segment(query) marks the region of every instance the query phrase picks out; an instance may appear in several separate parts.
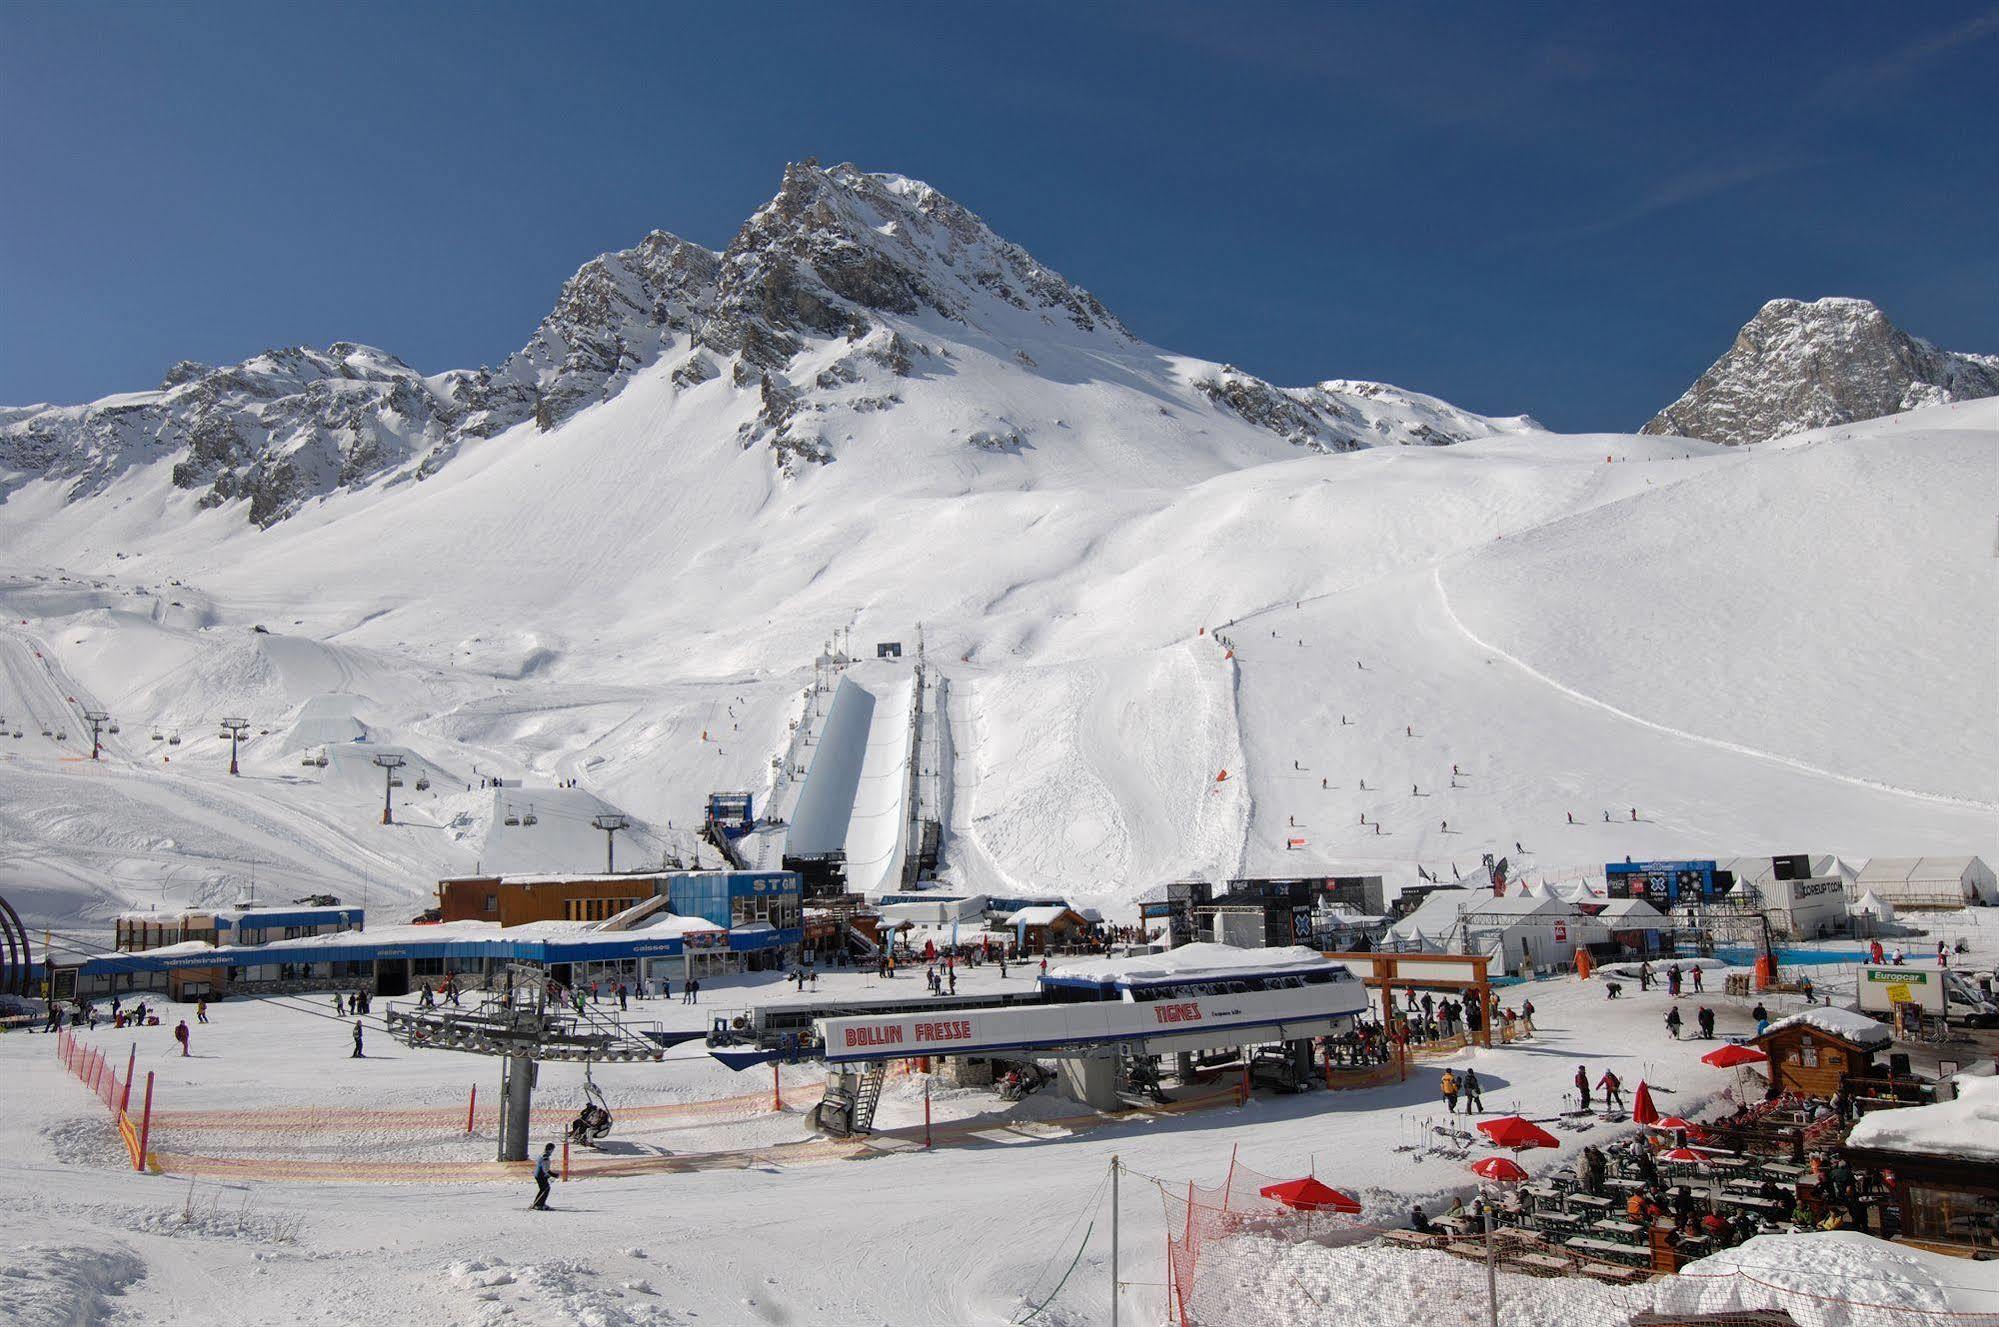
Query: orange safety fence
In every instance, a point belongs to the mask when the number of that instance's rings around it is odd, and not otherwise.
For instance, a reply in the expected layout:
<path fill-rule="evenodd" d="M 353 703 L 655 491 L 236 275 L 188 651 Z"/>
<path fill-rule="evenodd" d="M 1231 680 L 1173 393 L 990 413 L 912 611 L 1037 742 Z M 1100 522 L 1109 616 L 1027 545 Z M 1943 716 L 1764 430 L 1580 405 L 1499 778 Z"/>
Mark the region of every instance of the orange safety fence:
<path fill-rule="evenodd" d="M 135 1170 L 158 1169 L 155 1157 L 148 1147 L 154 1075 L 147 1073 L 140 1118 L 136 1123 L 128 1112 L 135 1074 L 136 1044 L 129 1053 L 124 1078 L 120 1078 L 115 1064 L 96 1048 L 75 1037 L 68 1028 L 58 1032 L 56 1053 L 68 1071 L 87 1086 L 111 1114 Z"/>
<path fill-rule="evenodd" d="M 1239 1087 L 1234 1086 L 1183 1100 L 1112 1113 L 1092 1113 L 1023 1121 L 980 1116 L 926 1127 L 920 1124 L 882 1129 L 862 1138 L 811 1137 L 788 1142 L 699 1152 L 621 1154 L 587 1153 L 570 1160 L 567 1179 L 607 1178 L 812 1163 L 915 1151 L 928 1147 L 1017 1144 L 1070 1137 L 1107 1124 L 1169 1116 L 1239 1103 Z M 530 1171 L 530 1163 L 475 1160 L 436 1161 L 207 1155 L 161 1150 L 151 1154 L 157 1169 L 166 1173 L 201 1177 L 333 1183 L 491 1183 L 516 1179 Z M 618 1115 L 622 1120 L 641 1110 L 695 1112 L 707 1106 L 742 1119 L 758 1114 L 743 1107 L 760 1102 L 762 1113 L 772 1113 L 769 1096 L 762 1093 L 646 1108 L 627 1108 Z M 229 1112 L 198 1113 L 217 1123 L 228 1123 Z M 444 1120 L 450 1111 L 409 1113 Z M 791 1106 L 807 1093 L 788 1089 Z M 568 1112 L 552 1112 L 553 1120 L 567 1120 Z M 366 1111 L 339 1114 L 367 1117 Z"/>

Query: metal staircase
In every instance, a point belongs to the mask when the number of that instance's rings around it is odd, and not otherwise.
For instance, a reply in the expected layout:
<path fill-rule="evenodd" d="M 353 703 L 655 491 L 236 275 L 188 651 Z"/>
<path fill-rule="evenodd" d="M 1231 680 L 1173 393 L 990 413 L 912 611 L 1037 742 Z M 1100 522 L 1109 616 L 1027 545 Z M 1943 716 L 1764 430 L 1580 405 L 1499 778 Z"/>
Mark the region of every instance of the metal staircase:
<path fill-rule="evenodd" d="M 885 1079 L 885 1061 L 872 1061 L 865 1067 L 860 1075 L 854 1102 L 850 1116 L 850 1131 L 854 1133 L 872 1133 L 872 1122 Z"/>

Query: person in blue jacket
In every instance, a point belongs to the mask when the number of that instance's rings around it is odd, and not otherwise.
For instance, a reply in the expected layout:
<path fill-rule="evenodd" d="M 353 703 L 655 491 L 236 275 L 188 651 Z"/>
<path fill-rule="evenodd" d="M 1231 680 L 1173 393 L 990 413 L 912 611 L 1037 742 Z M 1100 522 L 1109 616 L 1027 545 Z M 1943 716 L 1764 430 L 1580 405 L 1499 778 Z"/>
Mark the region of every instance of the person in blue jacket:
<path fill-rule="evenodd" d="M 531 1210 L 548 1210 L 547 1205 L 552 1176 L 554 1144 L 550 1143 L 545 1145 L 534 1171 L 534 1178 L 537 1188 L 537 1193 L 534 1201 L 531 1205 Z"/>

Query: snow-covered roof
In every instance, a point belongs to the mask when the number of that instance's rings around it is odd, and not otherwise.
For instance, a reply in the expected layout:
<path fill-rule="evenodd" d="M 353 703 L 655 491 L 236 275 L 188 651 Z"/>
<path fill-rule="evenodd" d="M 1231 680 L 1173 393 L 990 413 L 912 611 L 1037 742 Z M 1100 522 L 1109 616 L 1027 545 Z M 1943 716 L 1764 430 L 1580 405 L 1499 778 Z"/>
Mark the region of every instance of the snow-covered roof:
<path fill-rule="evenodd" d="M 1888 1151 L 1999 1161 L 1999 1077 L 1957 1077 L 1957 1099 L 1934 1104 L 1868 1112 L 1854 1127 L 1847 1138 L 1848 1145 Z"/>
<path fill-rule="evenodd" d="M 1949 1313 L 1988 1313 L 1999 1307 L 1999 1262 L 1980 1263 L 1844 1230 L 1757 1237 L 1684 1265 L 1678 1274 L 1651 1282 L 1655 1311 L 1682 1317 L 1701 1314 L 1735 1315 L 1758 1309 L 1786 1310 L 1801 1322 L 1871 1323 Z M 1829 1313 L 1828 1293 L 1872 1304 L 1894 1306 L 1893 1310 Z M 1892 1110 L 1877 1116 L 1901 1116 L 1911 1110 Z"/>
<path fill-rule="evenodd" d="M 1960 883 L 1973 868 L 1974 863 L 1983 866 L 1981 859 L 1972 855 L 1961 856 L 1937 856 L 1914 858 L 1873 858 L 1860 872 L 1858 878 L 1863 885 L 1915 880 Z"/>
<path fill-rule="evenodd" d="M 1044 980 L 1053 983 L 1115 983 L 1123 985 L 1140 985 L 1246 975 L 1342 968 L 1307 946 L 1243 948 L 1225 944 L 1204 942 L 1185 945 L 1159 953 L 1082 959 L 1051 967 Z"/>
<path fill-rule="evenodd" d="M 1005 926 L 1045 926 L 1053 924 L 1066 916 L 1078 916 L 1066 905 L 1037 905 L 1020 909 L 1005 918 Z"/>
<path fill-rule="evenodd" d="M 1413 939 L 1425 936 L 1440 936 L 1449 932 L 1457 923 L 1460 912 L 1476 908 L 1481 900 L 1490 900 L 1490 895 L 1484 891 L 1465 889 L 1442 889 L 1429 892 L 1414 911 L 1390 927 L 1388 934 L 1395 939 Z"/>
<path fill-rule="evenodd" d="M 1763 1035 L 1767 1037 L 1787 1028 L 1805 1026 L 1823 1032 L 1864 1048 L 1880 1048 L 1892 1043 L 1892 1033 L 1888 1027 L 1860 1013 L 1830 1006 L 1814 1006 L 1770 1023 Z"/>
<path fill-rule="evenodd" d="M 1670 920 L 1646 899 L 1634 897 L 1609 900 L 1595 916 L 1601 922 L 1628 930 L 1645 929 L 1662 929 L 1671 925 Z"/>

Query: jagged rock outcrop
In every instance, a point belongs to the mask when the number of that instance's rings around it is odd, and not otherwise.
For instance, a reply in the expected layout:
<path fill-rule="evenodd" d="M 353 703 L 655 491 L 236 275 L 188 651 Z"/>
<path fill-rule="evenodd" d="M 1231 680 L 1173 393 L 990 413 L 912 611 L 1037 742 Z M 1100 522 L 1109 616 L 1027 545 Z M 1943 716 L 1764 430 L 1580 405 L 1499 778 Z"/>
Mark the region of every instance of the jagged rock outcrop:
<path fill-rule="evenodd" d="M 1999 395 L 1999 356 L 1947 352 L 1896 327 L 1873 303 L 1862 299 L 1826 298 L 1810 302 L 1787 299 L 1769 301 L 1738 334 L 1731 348 L 1678 399 L 1641 428 L 1647 434 L 1692 437 L 1733 445 L 1757 442 L 1805 430 L 1881 417 L 1923 406 Z"/>
<path fill-rule="evenodd" d="M 1229 364 L 1195 381 L 1194 386 L 1219 406 L 1306 449 L 1321 451 L 1348 451 L 1380 445 L 1443 445 L 1498 434 L 1542 427 L 1528 416 L 1496 419 L 1467 412 L 1433 397 L 1374 382 L 1333 379 L 1304 389 L 1280 389 Z"/>
<path fill-rule="evenodd" d="M 1186 409 L 1205 410 L 1191 386 L 1220 410 L 1299 447 L 1328 451 L 1383 444 L 1448 442 L 1532 423 L 1490 420 L 1381 384 L 1331 382 L 1290 391 L 1233 368 L 1202 364 L 1179 378 L 1098 300 L 995 233 L 973 212 L 917 180 L 806 161 L 786 168 L 782 186 L 719 254 L 661 231 L 581 266 L 524 347 L 496 367 L 423 375 L 386 352 L 348 343 L 272 350 L 235 366 L 176 363 L 157 389 L 76 406 L 0 409 L 0 496 L 37 477 L 62 482 L 73 500 L 98 491 L 133 467 L 159 464 L 204 507 L 240 501 L 249 520 L 265 526 L 342 489 L 420 481 L 436 473 L 465 445 L 531 422 L 546 430 L 619 393 L 636 376 L 659 364 L 669 391 L 704 393 L 744 449 L 762 448 L 787 476 L 833 460 L 864 417 L 897 410 L 925 381 L 951 378 L 976 357 L 980 369 L 926 421 L 980 452 L 1018 453 L 1035 447 L 1037 432 L 1067 427 L 1039 406 L 1049 387 L 1110 378 L 1150 394 L 1179 392 Z"/>

